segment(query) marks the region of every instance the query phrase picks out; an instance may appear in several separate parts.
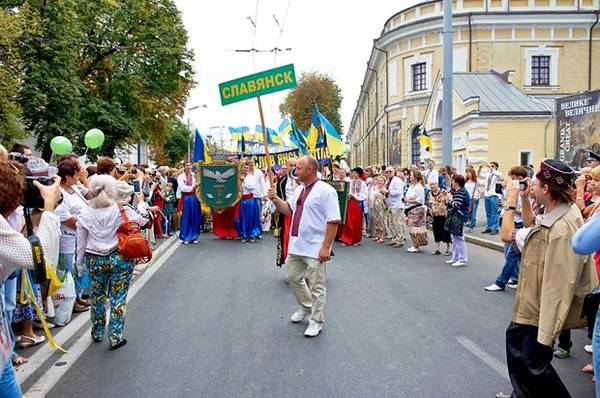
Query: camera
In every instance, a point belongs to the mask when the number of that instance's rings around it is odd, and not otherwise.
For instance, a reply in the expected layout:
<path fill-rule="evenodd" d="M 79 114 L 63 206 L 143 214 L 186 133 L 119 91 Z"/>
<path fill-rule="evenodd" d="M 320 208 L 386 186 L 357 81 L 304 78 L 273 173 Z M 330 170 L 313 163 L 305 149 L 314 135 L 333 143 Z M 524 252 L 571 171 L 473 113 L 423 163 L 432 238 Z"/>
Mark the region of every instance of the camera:
<path fill-rule="evenodd" d="M 525 191 L 527 188 L 527 182 L 524 180 L 520 180 L 519 183 L 519 187 L 520 191 Z"/>
<path fill-rule="evenodd" d="M 503 192 L 503 188 L 502 183 L 496 183 L 495 186 L 495 193 L 500 194 L 504 193 Z"/>
<path fill-rule="evenodd" d="M 15 161 L 22 164 L 26 164 L 29 160 L 29 158 L 22 154 L 18 152 L 12 152 L 8 154 L 8 159 L 12 161 Z"/>
<path fill-rule="evenodd" d="M 22 205 L 23 207 L 32 209 L 37 208 L 44 208 L 44 201 L 39 190 L 32 182 L 37 181 L 42 185 L 49 186 L 54 184 L 54 180 L 52 178 L 44 176 L 25 176 L 25 188 L 23 200 Z"/>

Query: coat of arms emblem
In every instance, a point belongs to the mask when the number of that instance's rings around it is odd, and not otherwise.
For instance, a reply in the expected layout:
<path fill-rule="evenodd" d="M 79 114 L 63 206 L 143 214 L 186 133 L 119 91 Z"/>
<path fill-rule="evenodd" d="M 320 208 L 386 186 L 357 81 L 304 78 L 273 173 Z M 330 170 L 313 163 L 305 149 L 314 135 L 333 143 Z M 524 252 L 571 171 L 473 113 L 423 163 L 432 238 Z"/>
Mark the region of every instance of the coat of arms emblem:
<path fill-rule="evenodd" d="M 220 212 L 234 205 L 241 199 L 242 193 L 242 188 L 240 178 L 240 169 L 237 163 L 216 162 L 209 164 L 199 164 L 197 167 L 197 178 L 199 182 L 199 186 L 197 193 L 199 200 L 216 211 Z"/>

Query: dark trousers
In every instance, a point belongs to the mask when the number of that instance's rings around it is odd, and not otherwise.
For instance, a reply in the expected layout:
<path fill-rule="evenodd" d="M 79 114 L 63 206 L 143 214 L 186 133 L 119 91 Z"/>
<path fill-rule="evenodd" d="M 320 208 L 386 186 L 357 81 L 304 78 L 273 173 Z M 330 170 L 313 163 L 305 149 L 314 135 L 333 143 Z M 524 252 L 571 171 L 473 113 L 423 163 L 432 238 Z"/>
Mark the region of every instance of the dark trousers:
<path fill-rule="evenodd" d="M 570 350 L 573 345 L 572 341 L 571 340 L 571 334 L 569 329 L 565 329 L 567 330 L 562 330 L 558 338 L 558 347 L 566 350 Z"/>
<path fill-rule="evenodd" d="M 537 342 L 538 329 L 536 326 L 524 325 L 511 322 L 506 332 L 506 340 L 507 362 L 510 379 L 514 390 L 512 394 L 512 398 L 524 398 L 551 397 L 555 398 L 570 397 L 569 393 L 551 364 L 553 356 L 552 348 L 541 344 Z"/>

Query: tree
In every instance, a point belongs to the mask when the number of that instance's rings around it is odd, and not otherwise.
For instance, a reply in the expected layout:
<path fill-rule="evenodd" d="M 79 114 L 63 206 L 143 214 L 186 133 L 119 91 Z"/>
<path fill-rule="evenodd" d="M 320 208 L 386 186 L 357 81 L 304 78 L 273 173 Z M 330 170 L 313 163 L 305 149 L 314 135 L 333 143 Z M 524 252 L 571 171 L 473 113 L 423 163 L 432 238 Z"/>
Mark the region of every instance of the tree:
<path fill-rule="evenodd" d="M 181 161 L 183 161 L 187 156 L 189 133 L 187 126 L 178 119 L 175 119 L 171 124 L 163 146 L 153 147 L 155 151 L 163 149 L 162 158 L 161 160 L 157 155 L 154 160 L 162 164 L 167 163 L 171 166 L 179 166 Z"/>
<path fill-rule="evenodd" d="M 49 155 L 49 142 L 56 134 L 69 137 L 79 153 L 84 151 L 84 133 L 91 128 L 100 128 L 105 134 L 105 145 L 91 153 L 112 156 L 116 148 L 144 141 L 155 145 L 164 142 L 173 120 L 183 112 L 184 105 L 193 83 L 192 63 L 194 54 L 187 48 L 187 34 L 173 0 L 130 0 L 126 2 L 74 0 L 70 1 L 24 0 L 19 9 L 27 23 L 23 25 L 21 52 L 25 70 L 20 96 L 26 126 L 36 137 L 45 157 Z"/>
<path fill-rule="evenodd" d="M 0 8 L 0 141 L 8 145 L 26 135 L 20 122 L 21 111 L 17 97 L 19 85 L 19 80 L 21 76 L 21 67 L 17 49 L 17 44 L 20 38 L 21 34 L 19 15 L 11 11 Z"/>
<path fill-rule="evenodd" d="M 330 76 L 316 72 L 301 73 L 297 87 L 289 92 L 282 103 L 279 108 L 282 117 L 291 117 L 296 123 L 301 130 L 305 131 L 311 125 L 313 103 L 317 104 L 321 113 L 330 121 L 337 131 L 341 133 L 342 127 L 340 113 L 340 108 L 342 99 L 341 90 L 335 82 Z"/>

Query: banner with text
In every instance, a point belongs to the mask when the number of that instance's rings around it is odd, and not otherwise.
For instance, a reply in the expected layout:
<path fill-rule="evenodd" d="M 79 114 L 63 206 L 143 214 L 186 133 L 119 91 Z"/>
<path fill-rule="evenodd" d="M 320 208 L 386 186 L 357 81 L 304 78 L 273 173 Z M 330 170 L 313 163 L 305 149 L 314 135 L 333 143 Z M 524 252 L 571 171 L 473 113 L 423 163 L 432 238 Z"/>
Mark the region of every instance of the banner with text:
<path fill-rule="evenodd" d="M 564 162 L 577 169 L 584 167 L 589 151 L 600 152 L 600 129 L 596 128 L 600 125 L 600 91 L 593 91 L 557 99 L 556 104 L 556 124 L 557 128 L 556 143 L 556 159 Z"/>

